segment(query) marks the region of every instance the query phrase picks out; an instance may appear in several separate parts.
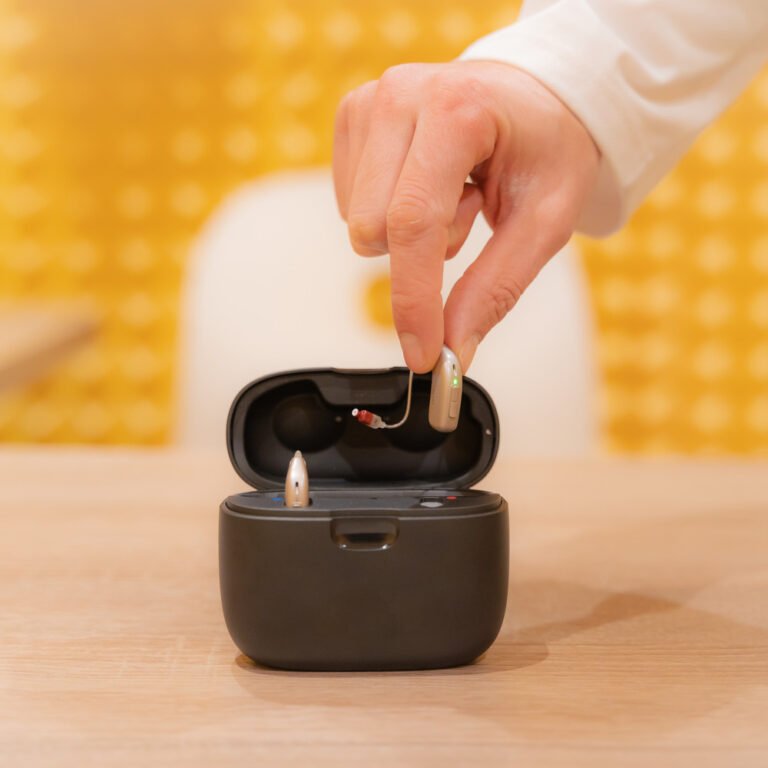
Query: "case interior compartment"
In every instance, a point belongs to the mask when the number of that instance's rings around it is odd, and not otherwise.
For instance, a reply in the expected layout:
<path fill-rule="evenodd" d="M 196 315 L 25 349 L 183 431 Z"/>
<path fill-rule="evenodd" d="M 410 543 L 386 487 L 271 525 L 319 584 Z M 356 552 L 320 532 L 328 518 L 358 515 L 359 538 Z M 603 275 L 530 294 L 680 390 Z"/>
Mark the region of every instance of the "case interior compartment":
<path fill-rule="evenodd" d="M 410 417 L 402 427 L 392 430 L 373 430 L 357 422 L 350 413 L 356 406 L 374 411 L 390 422 L 401 419 L 406 405 L 408 371 L 404 367 L 381 371 L 341 371 L 333 369 L 297 371 L 257 380 L 240 392 L 231 409 L 228 427 L 228 446 L 232 462 L 241 477 L 254 488 L 276 488 L 284 484 L 285 470 L 293 453 L 300 449 L 306 458 L 313 487 L 377 486 L 423 488 L 439 486 L 461 488 L 471 486 L 484 476 L 492 464 L 498 448 L 498 418 L 488 395 L 474 380 L 464 377 L 460 422 L 455 432 L 442 433 L 432 429 L 428 422 L 430 376 L 414 376 Z"/>

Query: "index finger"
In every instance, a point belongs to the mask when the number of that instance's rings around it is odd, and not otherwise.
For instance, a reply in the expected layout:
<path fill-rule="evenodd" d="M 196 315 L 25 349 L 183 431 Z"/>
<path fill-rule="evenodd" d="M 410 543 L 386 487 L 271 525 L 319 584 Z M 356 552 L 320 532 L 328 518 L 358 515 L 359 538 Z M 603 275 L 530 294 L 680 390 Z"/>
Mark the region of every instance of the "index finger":
<path fill-rule="evenodd" d="M 466 180 L 472 170 L 491 155 L 495 141 L 495 129 L 479 108 L 465 102 L 459 94 L 448 104 L 432 104 L 419 115 L 412 141 L 387 212 L 387 234 L 390 256 L 393 316 L 407 365 L 416 372 L 426 372 L 432 368 L 440 353 L 444 338 L 442 288 L 443 267 L 449 243 L 449 229 L 456 216 Z"/>

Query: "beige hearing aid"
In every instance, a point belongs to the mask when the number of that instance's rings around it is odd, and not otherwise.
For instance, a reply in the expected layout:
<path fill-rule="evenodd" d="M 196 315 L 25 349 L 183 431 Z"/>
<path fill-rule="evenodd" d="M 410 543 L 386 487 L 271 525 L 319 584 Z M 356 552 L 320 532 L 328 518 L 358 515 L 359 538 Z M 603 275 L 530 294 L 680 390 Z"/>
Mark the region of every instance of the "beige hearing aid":
<path fill-rule="evenodd" d="M 458 424 L 462 393 L 462 373 L 458 358 L 449 348 L 444 346 L 437 363 L 433 369 L 432 374 L 428 419 L 433 429 L 443 432 L 450 432 L 455 430 Z M 393 429 L 401 427 L 406 421 L 410 412 L 413 381 L 413 371 L 409 375 L 406 408 L 403 416 L 397 423 L 387 424 L 379 415 L 363 409 L 354 408 L 351 415 L 361 423 L 373 429 Z"/>
<path fill-rule="evenodd" d="M 285 482 L 285 506 L 290 507 L 305 507 L 309 506 L 309 480 L 306 462 L 302 455 L 301 451 L 297 450 L 289 463 L 288 469 Z"/>
<path fill-rule="evenodd" d="M 443 346 L 440 357 L 432 372 L 431 388 L 428 418 L 432 428 L 441 432 L 450 432 L 455 430 L 458 424 L 462 393 L 462 373 L 460 363 L 457 356 L 447 347 Z"/>

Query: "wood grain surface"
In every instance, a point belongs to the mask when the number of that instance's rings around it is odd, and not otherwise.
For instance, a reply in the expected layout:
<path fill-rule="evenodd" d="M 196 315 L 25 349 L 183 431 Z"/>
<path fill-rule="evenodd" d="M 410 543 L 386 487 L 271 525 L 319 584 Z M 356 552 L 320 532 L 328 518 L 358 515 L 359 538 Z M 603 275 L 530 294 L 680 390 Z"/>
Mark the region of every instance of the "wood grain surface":
<path fill-rule="evenodd" d="M 498 466 L 482 487 L 503 492 L 511 505 L 511 582 L 507 619 L 497 642 L 480 662 L 460 669 L 414 673 L 288 673 L 257 667 L 240 655 L 226 633 L 219 605 L 216 552 L 218 502 L 242 487 L 223 457 L 164 452 L 29 449 L 0 451 L 0 764 L 4 766 L 341 766 L 739 766 L 768 766 L 768 463 L 577 461 L 573 462 L 522 462 Z"/>

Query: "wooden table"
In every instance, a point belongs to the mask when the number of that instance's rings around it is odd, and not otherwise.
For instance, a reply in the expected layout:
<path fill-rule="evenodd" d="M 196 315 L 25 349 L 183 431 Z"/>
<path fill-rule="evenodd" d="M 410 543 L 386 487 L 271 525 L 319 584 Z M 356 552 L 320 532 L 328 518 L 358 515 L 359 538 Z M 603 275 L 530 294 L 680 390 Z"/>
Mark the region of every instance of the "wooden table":
<path fill-rule="evenodd" d="M 533 462 L 499 466 L 483 485 L 505 492 L 512 509 L 511 591 L 506 623 L 496 644 L 479 663 L 459 669 L 418 673 L 298 674 L 259 668 L 242 657 L 229 639 L 220 614 L 216 565 L 217 505 L 223 496 L 242 487 L 223 458 L 165 452 L 31 451 L 0 451 L 0 764 L 68 766 L 390 766 L 768 766 L 768 465 L 727 463 Z"/>

